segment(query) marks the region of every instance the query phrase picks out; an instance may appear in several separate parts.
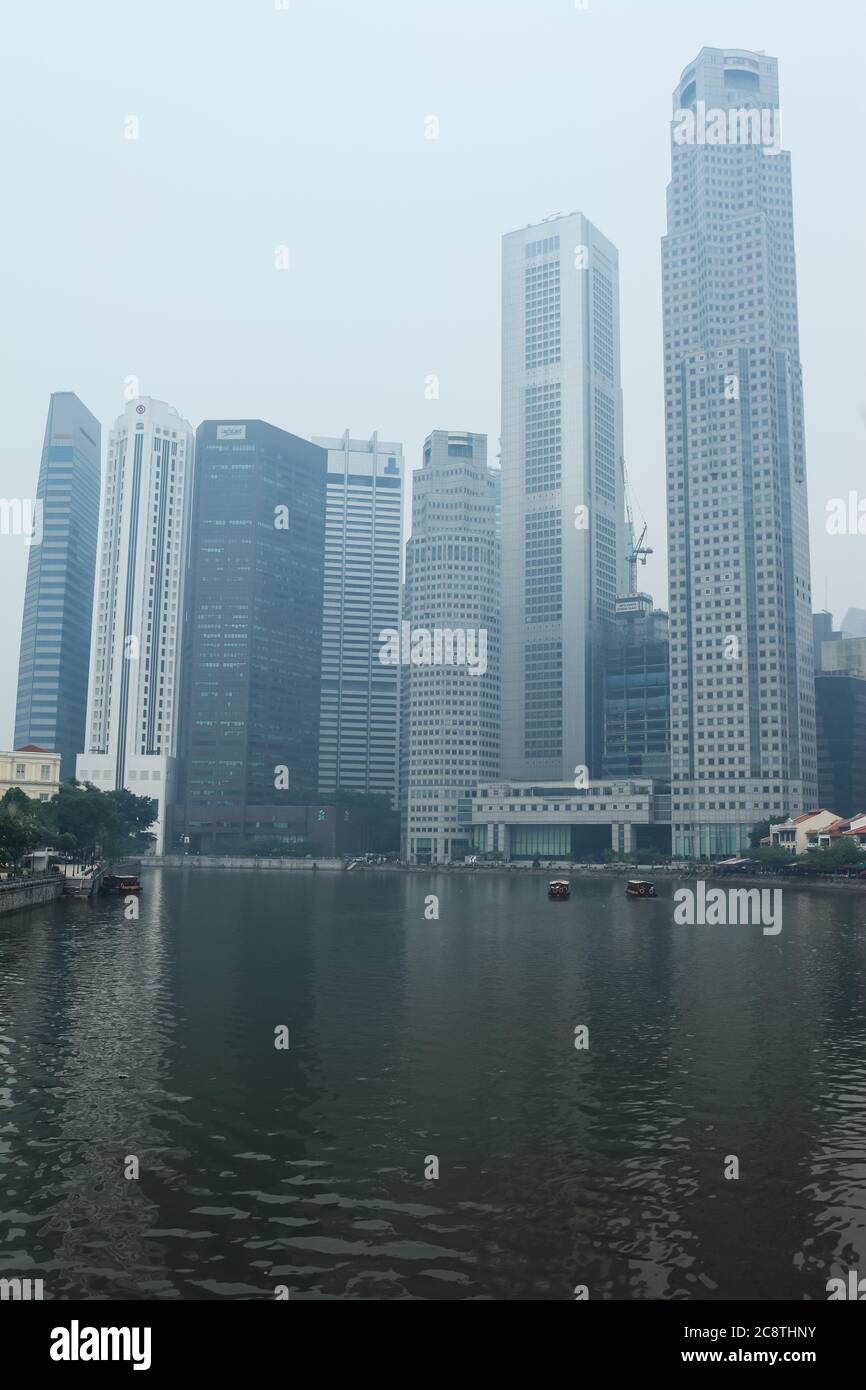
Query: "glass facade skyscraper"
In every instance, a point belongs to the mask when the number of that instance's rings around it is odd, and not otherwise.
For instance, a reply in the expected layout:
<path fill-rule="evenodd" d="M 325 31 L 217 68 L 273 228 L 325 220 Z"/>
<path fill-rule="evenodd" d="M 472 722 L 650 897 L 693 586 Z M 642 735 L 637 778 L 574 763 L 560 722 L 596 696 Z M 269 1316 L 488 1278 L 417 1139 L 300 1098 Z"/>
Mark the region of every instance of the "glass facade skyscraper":
<path fill-rule="evenodd" d="M 326 450 L 262 421 L 208 421 L 200 424 L 196 438 L 196 480 L 191 537 L 186 644 L 183 665 L 181 792 L 173 819 L 173 839 L 186 834 L 195 849 L 225 848 L 286 830 L 278 811 L 291 802 L 317 799 L 325 526 Z"/>
<path fill-rule="evenodd" d="M 674 93 L 671 133 L 672 176 L 667 192 L 667 232 L 662 245 L 671 663 L 672 815 L 675 854 L 728 855 L 747 845 L 751 826 L 774 815 L 796 814 L 813 805 L 817 796 L 815 707 L 802 390 L 799 352 L 790 157 L 779 144 L 777 61 L 758 52 L 704 48 L 683 73 Z"/>
<path fill-rule="evenodd" d="M 602 775 L 609 778 L 652 778 L 660 784 L 659 791 L 668 790 L 670 782 L 670 731 L 668 614 L 653 609 L 649 595 L 635 594 L 618 599 L 615 617 L 607 629 L 604 653 L 604 749 Z"/>
<path fill-rule="evenodd" d="M 29 743 L 61 754 L 61 780 L 74 777 L 76 756 L 84 748 L 93 597 L 99 513 L 101 425 L 73 392 L 57 392 L 50 399 L 36 497 L 36 524 L 30 546 L 20 649 L 14 740 L 16 748 Z"/>

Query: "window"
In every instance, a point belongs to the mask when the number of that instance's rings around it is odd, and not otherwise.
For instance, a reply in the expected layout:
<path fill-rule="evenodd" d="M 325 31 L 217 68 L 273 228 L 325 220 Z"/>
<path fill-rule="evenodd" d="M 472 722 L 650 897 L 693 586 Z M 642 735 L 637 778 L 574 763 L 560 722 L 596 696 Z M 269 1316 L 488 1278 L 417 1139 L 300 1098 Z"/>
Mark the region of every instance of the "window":
<path fill-rule="evenodd" d="M 525 491 L 529 493 L 559 489 L 561 482 L 561 386 L 557 383 L 526 387 L 525 395 Z"/>
<path fill-rule="evenodd" d="M 19 762 L 15 764 L 15 778 L 24 778 L 26 774 L 26 765 Z"/>
<path fill-rule="evenodd" d="M 51 779 L 51 765 L 41 765 L 40 773 L 42 781 L 47 781 Z"/>

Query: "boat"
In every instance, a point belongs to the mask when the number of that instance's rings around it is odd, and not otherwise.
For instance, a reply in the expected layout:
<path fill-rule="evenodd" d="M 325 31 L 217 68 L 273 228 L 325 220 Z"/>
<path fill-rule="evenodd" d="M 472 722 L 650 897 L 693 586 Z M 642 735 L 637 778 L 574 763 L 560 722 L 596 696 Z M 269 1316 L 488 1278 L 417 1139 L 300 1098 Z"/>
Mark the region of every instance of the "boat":
<path fill-rule="evenodd" d="M 628 880 L 626 887 L 626 895 L 632 897 L 644 898 L 657 896 L 655 885 L 651 881 L 639 880 Z"/>
<path fill-rule="evenodd" d="M 549 899 L 567 899 L 570 895 L 570 882 L 561 880 L 554 880 L 549 883 L 548 892 Z"/>
<path fill-rule="evenodd" d="M 126 874 L 107 874 L 103 876 L 102 887 L 107 890 L 122 893 L 139 893 L 141 889 L 140 877 L 134 875 Z"/>

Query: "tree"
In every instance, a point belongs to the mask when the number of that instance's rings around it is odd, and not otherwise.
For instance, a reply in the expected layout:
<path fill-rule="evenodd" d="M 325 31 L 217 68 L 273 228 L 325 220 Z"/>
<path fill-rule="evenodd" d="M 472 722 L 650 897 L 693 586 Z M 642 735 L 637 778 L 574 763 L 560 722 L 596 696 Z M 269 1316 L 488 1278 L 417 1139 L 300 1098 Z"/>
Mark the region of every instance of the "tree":
<path fill-rule="evenodd" d="M 44 810 L 44 817 L 49 830 L 49 838 L 85 859 L 96 859 L 98 852 L 111 857 L 142 851 L 154 840 L 146 831 L 155 819 L 155 804 L 150 797 L 135 795 L 124 789 L 103 792 L 91 784 L 71 781 L 61 785 L 58 792 Z"/>
<path fill-rule="evenodd" d="M 155 836 L 148 832 L 156 817 L 156 804 L 151 797 L 135 795 L 126 789 L 116 789 L 106 794 L 110 807 L 110 818 L 104 845 L 106 853 L 116 856 L 121 854 L 145 850 L 153 844 Z"/>
<path fill-rule="evenodd" d="M 14 787 L 8 790 L 0 802 L 0 864 L 13 873 L 18 871 L 25 857 L 43 842 L 45 831 L 39 812 L 40 803 L 27 796 L 20 788 Z"/>
<path fill-rule="evenodd" d="M 71 781 L 62 784 L 50 805 L 49 815 L 52 822 L 56 837 L 64 836 L 67 844 L 71 838 L 74 853 L 85 859 L 96 858 L 97 848 L 109 834 L 113 818 L 107 795 L 89 783 L 82 784 Z"/>
<path fill-rule="evenodd" d="M 864 858 L 863 852 L 853 836 L 840 836 L 832 841 L 828 847 L 809 850 L 806 857 L 809 861 L 814 862 L 828 872 L 832 872 L 835 868 L 861 864 Z"/>
<path fill-rule="evenodd" d="M 795 861 L 793 856 L 780 845 L 758 846 L 753 857 L 760 863 L 769 867 L 791 867 Z"/>

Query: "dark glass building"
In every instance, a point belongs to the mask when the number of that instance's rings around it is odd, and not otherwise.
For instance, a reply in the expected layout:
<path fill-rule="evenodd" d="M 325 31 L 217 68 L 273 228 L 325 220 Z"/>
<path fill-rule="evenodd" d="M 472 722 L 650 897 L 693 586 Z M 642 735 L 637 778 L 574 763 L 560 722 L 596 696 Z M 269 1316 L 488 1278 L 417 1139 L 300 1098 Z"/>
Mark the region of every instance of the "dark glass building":
<path fill-rule="evenodd" d="M 283 813 L 289 805 L 317 799 L 327 451 L 262 421 L 203 421 L 197 432 L 194 494 L 182 682 L 180 797 L 173 813 L 170 849 L 188 837 L 189 848 L 206 852 L 244 847 L 256 839 L 297 835 Z"/>
<path fill-rule="evenodd" d="M 839 670 L 816 674 L 816 710 L 818 765 L 818 805 L 847 818 L 866 810 L 866 679 L 849 671 Z"/>
<path fill-rule="evenodd" d="M 671 778 L 668 614 L 652 609 L 652 601 L 647 595 L 637 594 L 617 601 L 614 619 L 607 625 L 604 653 L 604 744 L 602 776 L 606 778 L 651 778 L 669 787 Z"/>
<path fill-rule="evenodd" d="M 61 780 L 75 776 L 76 755 L 84 749 L 93 598 L 99 516 L 101 425 L 73 392 L 58 392 L 51 395 L 45 432 L 32 527 L 20 649 L 14 743 L 16 749 L 30 743 L 61 755 Z"/>

